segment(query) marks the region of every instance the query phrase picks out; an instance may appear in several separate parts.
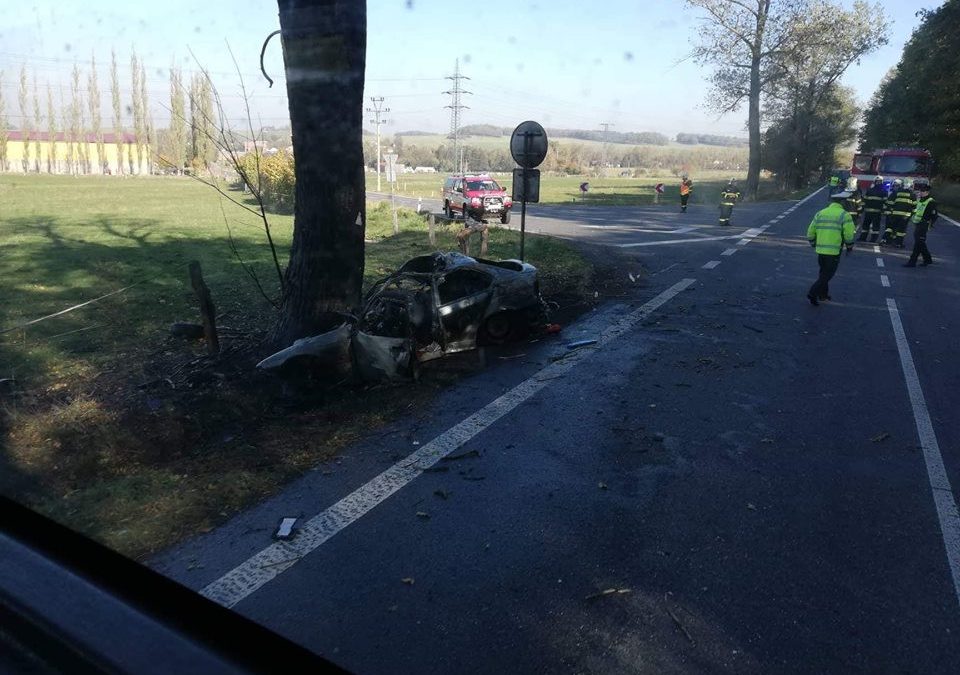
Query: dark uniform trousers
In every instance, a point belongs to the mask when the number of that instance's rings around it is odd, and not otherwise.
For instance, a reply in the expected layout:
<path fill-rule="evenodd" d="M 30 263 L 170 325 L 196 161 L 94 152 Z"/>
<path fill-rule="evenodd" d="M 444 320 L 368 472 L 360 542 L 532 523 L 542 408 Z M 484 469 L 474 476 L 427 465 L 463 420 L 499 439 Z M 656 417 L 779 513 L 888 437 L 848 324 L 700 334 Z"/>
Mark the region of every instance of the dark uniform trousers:
<path fill-rule="evenodd" d="M 872 242 L 876 242 L 878 238 L 881 228 L 881 219 L 882 215 L 880 211 L 865 211 L 861 229 L 860 241 L 865 241 L 870 234 Z"/>
<path fill-rule="evenodd" d="M 914 246 L 910 257 L 909 262 L 915 264 L 921 255 L 926 265 L 932 263 L 932 257 L 927 247 L 926 241 L 929 228 L 929 224 L 925 222 L 920 222 L 915 225 L 914 236 Z"/>
<path fill-rule="evenodd" d="M 818 278 L 811 287 L 808 293 L 808 297 L 813 297 L 819 300 L 826 299 L 829 295 L 829 289 L 828 284 L 835 274 L 838 268 L 840 257 L 839 255 L 818 254 L 819 274 Z"/>

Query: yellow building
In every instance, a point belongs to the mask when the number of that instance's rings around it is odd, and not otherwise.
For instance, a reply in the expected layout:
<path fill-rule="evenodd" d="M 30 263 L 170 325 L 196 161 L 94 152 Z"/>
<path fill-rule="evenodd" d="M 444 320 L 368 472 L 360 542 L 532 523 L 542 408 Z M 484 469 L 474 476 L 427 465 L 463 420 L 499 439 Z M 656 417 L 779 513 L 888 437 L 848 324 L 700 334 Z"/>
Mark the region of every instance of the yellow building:
<path fill-rule="evenodd" d="M 131 133 L 121 133 L 118 144 L 115 133 L 102 133 L 103 158 L 99 153 L 97 140 L 94 134 L 86 132 L 80 140 L 71 140 L 69 133 L 57 132 L 52 143 L 47 132 L 31 131 L 28 139 L 24 140 L 25 132 L 7 131 L 6 157 L 0 157 L 0 172 L 26 173 L 144 175 L 149 172 L 149 145 L 137 145 L 135 135 Z M 4 149 L 0 139 L 0 153 Z"/>

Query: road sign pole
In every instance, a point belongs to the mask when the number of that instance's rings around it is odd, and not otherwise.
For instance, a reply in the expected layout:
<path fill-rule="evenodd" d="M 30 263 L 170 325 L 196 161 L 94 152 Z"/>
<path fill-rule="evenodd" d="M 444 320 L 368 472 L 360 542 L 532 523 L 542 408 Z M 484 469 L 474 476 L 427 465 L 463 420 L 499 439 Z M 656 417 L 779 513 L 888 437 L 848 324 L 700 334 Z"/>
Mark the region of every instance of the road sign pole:
<path fill-rule="evenodd" d="M 524 167 L 523 172 L 522 186 L 523 184 L 523 197 L 521 201 L 521 224 L 520 228 L 521 232 L 520 245 L 520 261 L 524 262 L 525 225 L 526 198 L 527 190 L 527 169 Z"/>

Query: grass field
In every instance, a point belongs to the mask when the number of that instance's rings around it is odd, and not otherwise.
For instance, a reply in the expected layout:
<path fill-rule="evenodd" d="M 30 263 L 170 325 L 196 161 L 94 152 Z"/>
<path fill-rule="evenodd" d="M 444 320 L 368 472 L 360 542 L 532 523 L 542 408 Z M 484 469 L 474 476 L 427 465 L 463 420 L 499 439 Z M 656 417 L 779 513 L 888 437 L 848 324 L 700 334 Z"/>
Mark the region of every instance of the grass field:
<path fill-rule="evenodd" d="M 261 228 L 254 217 L 194 180 L 174 178 L 133 179 L 0 175 L 0 276 L 4 287 L 0 316 L 0 379 L 9 379 L 0 392 L 0 490 L 130 555 L 142 555 L 218 522 L 334 453 L 359 435 L 432 395 L 437 382 L 405 385 L 402 397 L 389 387 L 372 388 L 290 416 L 262 387 L 253 391 L 233 382 L 246 374 L 214 371 L 214 382 L 164 384 L 179 368 L 203 355 L 202 345 L 171 339 L 167 329 L 173 321 L 198 321 L 196 303 L 188 280 L 187 263 L 199 260 L 216 303 L 225 350 L 252 343 L 273 324 L 275 310 L 257 293 L 231 252 L 225 211 L 237 250 L 257 271 L 269 296 L 279 287 Z M 431 251 L 423 218 L 411 212 L 400 212 L 400 235 L 394 235 L 389 209 L 385 203 L 368 211 L 365 283 L 373 282 L 412 256 Z M 580 293 L 590 281 L 590 268 L 581 256 L 556 239 L 527 237 L 527 259 L 540 267 L 544 293 Z M 517 233 L 497 229 L 492 232 L 490 258 L 517 257 Z M 276 214 L 270 218 L 284 264 L 292 232 L 292 216 Z M 24 328 L 8 329 L 121 289 L 125 289 L 92 304 Z M 454 231 L 440 228 L 437 249 L 455 249 Z"/>
<path fill-rule="evenodd" d="M 575 201 L 593 205 L 649 205 L 654 203 L 656 183 L 664 183 L 665 191 L 660 201 L 664 204 L 679 204 L 679 178 L 670 172 L 644 174 L 637 177 L 610 175 L 601 177 L 591 176 L 541 176 L 540 203 L 545 204 L 571 203 Z M 742 190 L 746 175 L 720 171 L 691 173 L 694 187 L 690 203 L 718 204 L 721 190 L 730 178 L 736 179 Z M 397 194 L 428 199 L 441 199 L 444 174 L 411 174 L 400 174 L 395 189 Z M 795 196 L 778 192 L 770 180 L 761 180 L 760 199 L 776 199 Z M 508 173 L 494 173 L 497 181 L 509 191 L 512 181 L 512 175 Z M 367 172 L 367 189 L 376 190 L 376 174 Z M 582 198 L 579 186 L 584 180 L 590 184 L 586 197 Z M 390 187 L 381 176 L 382 191 L 389 191 Z M 608 173 L 613 173 L 614 169 L 608 169 Z"/>

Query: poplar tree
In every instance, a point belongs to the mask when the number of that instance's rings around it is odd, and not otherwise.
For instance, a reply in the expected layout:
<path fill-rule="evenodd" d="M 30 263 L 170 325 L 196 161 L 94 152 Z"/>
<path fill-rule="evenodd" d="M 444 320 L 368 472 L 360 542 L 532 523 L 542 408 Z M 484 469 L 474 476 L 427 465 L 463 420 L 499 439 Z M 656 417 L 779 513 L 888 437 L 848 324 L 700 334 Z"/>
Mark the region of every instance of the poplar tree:
<path fill-rule="evenodd" d="M 101 99 L 97 76 L 95 55 L 91 55 L 91 70 L 88 76 L 88 99 L 87 101 L 90 114 L 90 128 L 95 140 L 96 146 L 97 161 L 99 166 L 99 173 L 104 173 L 105 163 L 104 144 L 101 123 Z"/>
<path fill-rule="evenodd" d="M 42 125 L 42 117 L 38 86 L 37 84 L 36 73 L 34 73 L 33 82 L 33 113 L 34 129 L 35 169 L 38 174 L 42 171 L 42 147 L 40 135 L 40 129 Z"/>
<path fill-rule="evenodd" d="M 75 62 L 72 72 L 71 95 L 71 134 L 76 145 L 75 154 L 75 174 L 84 174 L 89 172 L 87 146 L 84 136 L 85 131 L 84 126 L 85 119 L 81 83 L 81 71 Z"/>
<path fill-rule="evenodd" d="M 48 82 L 47 87 L 47 120 L 48 138 L 50 142 L 48 156 L 48 173 L 53 174 L 58 172 L 58 165 L 59 161 L 56 138 L 57 132 L 57 117 L 52 94 L 52 90 Z"/>
<path fill-rule="evenodd" d="M 171 66 L 170 71 L 170 108 L 171 112 L 170 131 L 171 156 L 169 160 L 176 170 L 178 174 L 182 172 L 185 163 L 186 133 L 185 103 L 181 72 L 176 66 Z"/>
<path fill-rule="evenodd" d="M 31 119 L 28 106 L 28 97 L 29 93 L 27 73 L 25 64 L 21 66 L 18 95 L 19 93 L 20 123 L 21 136 L 23 147 L 22 167 L 25 174 L 30 170 L 30 146 L 29 142 L 31 133 Z"/>
<path fill-rule="evenodd" d="M 144 114 L 140 92 L 140 79 L 141 71 L 138 59 L 134 50 L 131 55 L 132 87 L 132 103 L 134 130 L 136 148 L 135 152 L 136 160 L 136 166 L 135 173 L 140 173 L 142 169 L 143 159 L 143 146 L 146 136 Z"/>
<path fill-rule="evenodd" d="M 64 133 L 64 138 L 67 146 L 65 159 L 66 163 L 65 172 L 71 174 L 75 174 L 76 150 L 71 129 L 71 107 L 66 104 L 63 90 L 61 86 L 59 93 L 60 94 L 62 125 Z"/>
<path fill-rule="evenodd" d="M 154 129 L 152 116 L 149 111 L 149 105 L 147 89 L 147 82 L 144 64 L 141 59 L 140 66 L 140 88 L 139 97 L 141 102 L 144 136 L 144 141 L 146 152 L 146 162 L 148 175 L 152 175 L 153 171 L 154 139 Z"/>
<path fill-rule="evenodd" d="M 7 167 L 8 143 L 9 136 L 8 129 L 8 121 L 6 116 L 5 105 L 3 94 L 3 71 L 0 71 L 0 172 L 6 171 Z"/>
<path fill-rule="evenodd" d="M 123 152 L 124 148 L 123 137 L 122 112 L 116 54 L 113 49 L 111 52 L 111 91 L 113 114 L 114 136 L 114 141 L 116 146 L 117 166 L 117 171 L 121 176 L 124 172 L 124 165 Z"/>

